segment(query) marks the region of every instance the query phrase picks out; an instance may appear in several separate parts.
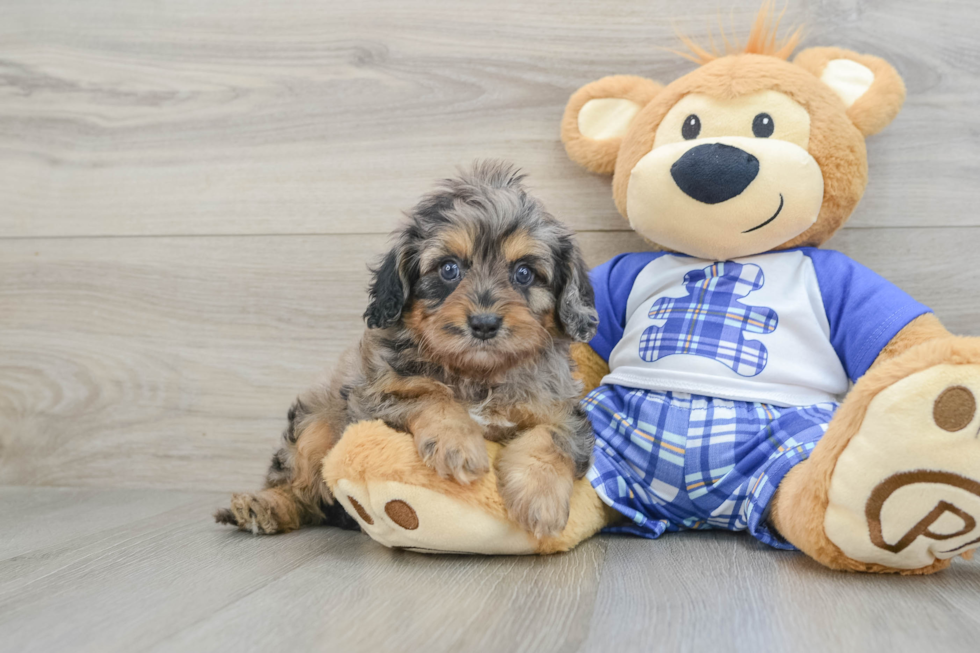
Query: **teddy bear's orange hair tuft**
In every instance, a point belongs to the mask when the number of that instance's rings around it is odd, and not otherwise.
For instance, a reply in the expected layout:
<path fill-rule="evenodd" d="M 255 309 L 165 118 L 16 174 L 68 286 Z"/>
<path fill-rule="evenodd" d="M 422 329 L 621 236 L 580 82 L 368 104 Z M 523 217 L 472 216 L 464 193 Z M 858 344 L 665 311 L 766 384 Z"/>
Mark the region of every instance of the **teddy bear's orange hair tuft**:
<path fill-rule="evenodd" d="M 742 53 L 767 55 L 787 60 L 803 37 L 803 26 L 799 26 L 787 37 L 781 40 L 777 40 L 777 33 L 786 8 L 781 11 L 778 16 L 775 15 L 774 0 L 764 0 L 758 12 L 745 45 L 730 41 L 719 18 L 719 27 L 725 47 L 723 52 L 716 47 L 713 36 L 709 30 L 710 50 L 706 49 L 684 34 L 675 29 L 679 38 L 690 52 L 671 51 L 702 66 L 723 56 Z"/>

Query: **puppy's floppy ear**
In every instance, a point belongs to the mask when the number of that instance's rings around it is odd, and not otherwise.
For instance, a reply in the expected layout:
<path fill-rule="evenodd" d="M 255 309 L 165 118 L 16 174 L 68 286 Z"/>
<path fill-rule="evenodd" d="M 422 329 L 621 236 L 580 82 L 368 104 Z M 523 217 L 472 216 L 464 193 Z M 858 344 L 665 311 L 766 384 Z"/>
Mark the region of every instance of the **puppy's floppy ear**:
<path fill-rule="evenodd" d="M 557 299 L 556 312 L 561 329 L 576 342 L 588 342 L 595 336 L 598 326 L 598 315 L 594 305 L 594 292 L 589 278 L 587 266 L 577 244 L 569 237 L 562 242 L 557 258 L 555 277 L 555 292 Z"/>
<path fill-rule="evenodd" d="M 844 103 L 848 117 L 865 137 L 877 133 L 886 127 L 896 116 L 903 105 L 906 94 L 905 86 L 897 71 L 885 60 L 869 55 L 864 55 L 840 48 L 828 47 L 816 47 L 801 51 L 794 59 L 794 63 L 804 68 L 817 77 L 834 91 Z"/>
<path fill-rule="evenodd" d="M 379 265 L 372 269 L 372 280 L 369 287 L 369 305 L 363 316 L 367 323 L 368 328 L 388 328 L 399 321 L 410 290 L 410 280 L 405 270 L 407 266 L 403 256 L 404 244 L 399 241 L 384 257 Z"/>
<path fill-rule="evenodd" d="M 561 126 L 561 137 L 570 158 L 590 171 L 602 174 L 612 174 L 622 140 L 635 116 L 663 88 L 660 84 L 641 77 L 622 75 L 605 77 L 582 87 L 572 95 L 567 104 Z"/>

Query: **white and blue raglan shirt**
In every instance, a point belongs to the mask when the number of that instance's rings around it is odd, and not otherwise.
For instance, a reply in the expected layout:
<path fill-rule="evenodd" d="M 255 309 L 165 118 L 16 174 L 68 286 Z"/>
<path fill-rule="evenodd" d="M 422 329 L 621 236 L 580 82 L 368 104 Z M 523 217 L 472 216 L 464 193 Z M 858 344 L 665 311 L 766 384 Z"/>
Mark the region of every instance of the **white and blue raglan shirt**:
<path fill-rule="evenodd" d="M 679 254 L 658 252 L 622 254 L 591 270 L 600 324 L 591 346 L 609 364 L 610 372 L 602 383 L 638 389 L 668 391 L 781 406 L 803 406 L 842 399 L 851 382 L 861 377 L 892 338 L 913 319 L 930 311 L 896 286 L 839 252 L 808 247 L 715 263 Z"/>

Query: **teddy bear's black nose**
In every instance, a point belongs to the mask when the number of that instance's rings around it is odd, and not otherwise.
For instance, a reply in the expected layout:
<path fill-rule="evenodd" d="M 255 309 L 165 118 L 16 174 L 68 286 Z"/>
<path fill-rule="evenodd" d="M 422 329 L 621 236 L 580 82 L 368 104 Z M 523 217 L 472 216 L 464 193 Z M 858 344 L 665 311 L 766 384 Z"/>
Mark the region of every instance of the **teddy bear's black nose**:
<path fill-rule="evenodd" d="M 675 162 L 671 168 L 671 174 L 678 187 L 691 198 L 707 204 L 718 204 L 740 195 L 759 173 L 759 162 L 757 158 L 739 148 L 719 143 L 710 143 L 697 146 L 689 150 Z"/>

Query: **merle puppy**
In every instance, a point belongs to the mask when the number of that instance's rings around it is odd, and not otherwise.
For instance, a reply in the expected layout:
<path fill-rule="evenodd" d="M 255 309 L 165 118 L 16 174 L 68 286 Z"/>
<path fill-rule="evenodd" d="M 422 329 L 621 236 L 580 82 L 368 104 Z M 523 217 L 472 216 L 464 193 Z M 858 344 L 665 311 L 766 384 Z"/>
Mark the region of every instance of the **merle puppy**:
<path fill-rule="evenodd" d="M 578 402 L 583 386 L 573 378 L 568 349 L 572 341 L 587 342 L 598 325 L 587 269 L 571 231 L 550 215 L 522 186 L 522 175 L 506 163 L 485 162 L 440 185 L 421 200 L 395 235 L 395 244 L 373 272 L 365 332 L 358 345 L 345 354 L 329 384 L 315 387 L 299 397 L 288 413 L 289 423 L 268 473 L 265 488 L 254 494 L 234 494 L 230 509 L 219 510 L 215 519 L 255 533 L 278 533 L 321 522 L 357 527 L 333 499 L 321 476 L 321 461 L 350 423 L 378 418 L 413 437 L 421 458 L 440 474 L 466 484 L 488 472 L 489 464 L 484 438 L 506 444 L 496 463 L 500 492 L 513 518 L 538 538 L 560 533 L 567 521 L 573 482 L 588 470 L 595 435 Z"/>

